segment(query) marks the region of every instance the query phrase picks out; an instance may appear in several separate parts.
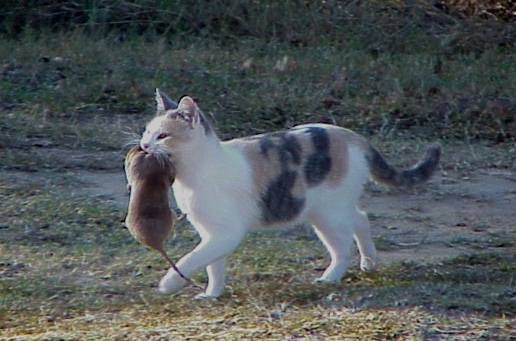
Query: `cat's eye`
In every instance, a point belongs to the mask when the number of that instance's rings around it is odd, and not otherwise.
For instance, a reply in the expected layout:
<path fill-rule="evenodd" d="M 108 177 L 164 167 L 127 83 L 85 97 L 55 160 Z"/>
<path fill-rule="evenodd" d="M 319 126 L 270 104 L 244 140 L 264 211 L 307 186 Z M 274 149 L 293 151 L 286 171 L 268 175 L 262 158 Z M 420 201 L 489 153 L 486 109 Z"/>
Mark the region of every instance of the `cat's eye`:
<path fill-rule="evenodd" d="M 160 133 L 157 137 L 158 141 L 159 140 L 163 139 L 169 136 L 169 134 L 165 133 Z"/>

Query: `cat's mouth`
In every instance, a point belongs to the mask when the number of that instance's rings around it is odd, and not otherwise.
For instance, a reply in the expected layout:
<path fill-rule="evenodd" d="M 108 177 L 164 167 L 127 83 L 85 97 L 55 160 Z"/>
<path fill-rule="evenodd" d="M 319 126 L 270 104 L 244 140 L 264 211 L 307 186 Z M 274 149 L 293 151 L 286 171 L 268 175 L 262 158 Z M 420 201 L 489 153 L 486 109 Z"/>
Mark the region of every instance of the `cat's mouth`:
<path fill-rule="evenodd" d="M 139 151 L 144 153 L 145 157 L 152 156 L 158 158 L 166 159 L 170 159 L 173 155 L 170 151 L 161 149 L 162 148 L 158 148 L 151 146 L 142 146 L 141 144 L 137 146 Z"/>
<path fill-rule="evenodd" d="M 155 151 L 151 150 L 142 150 L 145 155 L 145 157 L 152 157 L 166 161 L 170 161 L 173 155 L 173 154 L 167 151 L 167 152 L 162 151 L 158 150 Z"/>

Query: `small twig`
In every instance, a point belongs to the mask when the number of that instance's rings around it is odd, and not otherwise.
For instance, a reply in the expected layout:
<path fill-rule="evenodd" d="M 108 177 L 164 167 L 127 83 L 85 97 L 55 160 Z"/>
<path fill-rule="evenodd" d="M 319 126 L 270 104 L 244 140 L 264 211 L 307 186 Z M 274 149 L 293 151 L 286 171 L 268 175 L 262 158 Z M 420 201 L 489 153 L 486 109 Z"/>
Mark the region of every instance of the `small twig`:
<path fill-rule="evenodd" d="M 465 330 L 454 330 L 450 329 L 446 330 L 438 328 L 439 327 L 434 327 L 433 329 L 438 332 L 444 334 L 457 334 L 462 332 Z"/>

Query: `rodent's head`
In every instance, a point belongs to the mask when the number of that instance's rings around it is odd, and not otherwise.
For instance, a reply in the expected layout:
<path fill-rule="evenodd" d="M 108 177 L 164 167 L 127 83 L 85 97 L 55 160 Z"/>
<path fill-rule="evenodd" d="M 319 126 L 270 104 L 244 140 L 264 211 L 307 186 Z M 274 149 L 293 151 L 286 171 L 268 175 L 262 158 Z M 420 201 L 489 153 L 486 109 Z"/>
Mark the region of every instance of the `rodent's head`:
<path fill-rule="evenodd" d="M 140 141 L 140 147 L 146 152 L 153 154 L 170 154 L 183 149 L 197 140 L 202 139 L 214 133 L 210 124 L 191 97 L 186 96 L 177 104 L 157 89 L 156 90 L 157 112 L 158 115 L 148 123 Z"/>
<path fill-rule="evenodd" d="M 129 169 L 128 170 L 134 180 L 155 179 L 155 180 L 162 179 L 166 179 L 170 186 L 174 182 L 176 171 L 174 166 L 169 158 L 162 154 L 153 154 L 147 153 L 138 146 L 134 146 L 127 154 L 128 164 Z"/>

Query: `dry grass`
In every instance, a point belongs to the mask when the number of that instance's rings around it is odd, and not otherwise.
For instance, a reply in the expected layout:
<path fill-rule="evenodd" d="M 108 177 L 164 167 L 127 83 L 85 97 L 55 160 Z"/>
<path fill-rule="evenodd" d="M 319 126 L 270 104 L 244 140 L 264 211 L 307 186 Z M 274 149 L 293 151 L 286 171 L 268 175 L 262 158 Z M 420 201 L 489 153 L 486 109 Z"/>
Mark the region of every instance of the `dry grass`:
<path fill-rule="evenodd" d="M 2 336 L 7 339 L 95 339 L 190 338 L 194 339 L 289 338 L 348 338 L 357 339 L 454 338 L 508 338 L 516 309 L 513 302 L 514 256 L 509 254 L 482 254 L 460 257 L 435 264 L 397 263 L 371 273 L 361 273 L 353 267 L 340 285 L 316 285 L 311 283 L 327 262 L 323 249 L 310 232 L 285 233 L 280 231 L 253 233 L 229 261 L 226 293 L 216 301 L 192 301 L 195 289 L 187 289 L 178 296 L 161 296 L 156 293 L 155 286 L 165 267 L 158 255 L 141 248 L 120 225 L 124 213 L 100 201 L 91 201 L 65 193 L 71 184 L 66 180 L 38 185 L 19 186 L 10 183 L 4 178 L 0 181 L 1 209 L 5 218 L 2 224 L 2 242 L 0 250 L 0 303 Z M 169 248 L 175 257 L 191 249 L 198 239 L 185 225 L 180 225 Z M 196 281 L 205 281 L 204 275 L 197 275 Z"/>

